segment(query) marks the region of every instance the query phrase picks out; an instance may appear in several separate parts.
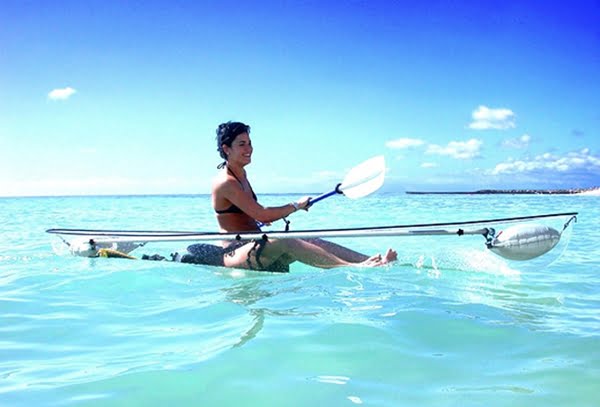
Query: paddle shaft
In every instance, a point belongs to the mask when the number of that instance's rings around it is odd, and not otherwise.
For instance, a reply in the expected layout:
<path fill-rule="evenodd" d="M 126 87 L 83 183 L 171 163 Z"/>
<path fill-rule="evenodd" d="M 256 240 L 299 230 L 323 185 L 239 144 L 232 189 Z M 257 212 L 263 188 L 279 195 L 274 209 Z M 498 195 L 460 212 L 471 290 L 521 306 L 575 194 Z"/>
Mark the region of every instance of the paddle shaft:
<path fill-rule="evenodd" d="M 313 199 L 309 199 L 308 207 L 309 207 L 318 202 L 322 200 L 337 194 L 343 194 L 343 193 L 340 189 L 341 183 L 337 185 L 335 189 L 327 193 L 325 193 Z"/>

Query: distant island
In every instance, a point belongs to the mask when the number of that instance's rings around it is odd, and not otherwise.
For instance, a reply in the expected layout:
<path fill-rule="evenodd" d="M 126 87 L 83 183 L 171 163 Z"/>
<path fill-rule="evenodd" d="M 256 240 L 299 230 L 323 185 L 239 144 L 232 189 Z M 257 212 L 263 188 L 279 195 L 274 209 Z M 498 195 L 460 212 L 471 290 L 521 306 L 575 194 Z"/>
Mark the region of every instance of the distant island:
<path fill-rule="evenodd" d="M 540 194 L 544 195 L 565 194 L 575 194 L 596 195 L 600 195 L 600 187 L 595 187 L 591 188 L 583 188 L 561 189 L 486 189 L 467 192 L 457 191 L 454 192 L 450 191 L 446 192 L 406 191 L 406 194 L 421 195 L 442 195 L 446 194 L 459 195 L 471 195 L 504 194 Z"/>

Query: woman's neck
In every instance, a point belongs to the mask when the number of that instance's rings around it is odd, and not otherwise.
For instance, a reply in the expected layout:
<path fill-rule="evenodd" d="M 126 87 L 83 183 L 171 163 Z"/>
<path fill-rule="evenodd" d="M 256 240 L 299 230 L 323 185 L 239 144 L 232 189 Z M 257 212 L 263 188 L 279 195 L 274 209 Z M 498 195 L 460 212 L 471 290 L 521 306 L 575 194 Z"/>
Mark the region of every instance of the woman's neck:
<path fill-rule="evenodd" d="M 233 164 L 228 162 L 226 166 L 227 170 L 233 173 L 233 174 L 237 179 L 241 181 L 246 179 L 246 174 L 245 169 L 241 166 Z"/>

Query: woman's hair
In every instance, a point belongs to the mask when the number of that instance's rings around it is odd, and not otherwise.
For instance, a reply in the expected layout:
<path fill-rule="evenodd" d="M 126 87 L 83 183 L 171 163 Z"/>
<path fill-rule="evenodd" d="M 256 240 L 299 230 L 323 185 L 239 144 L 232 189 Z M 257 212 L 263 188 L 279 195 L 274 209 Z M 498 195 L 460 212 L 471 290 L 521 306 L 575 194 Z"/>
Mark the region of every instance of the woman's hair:
<path fill-rule="evenodd" d="M 230 122 L 223 123 L 219 125 L 216 131 L 217 149 L 221 157 L 225 160 L 227 160 L 227 156 L 223 149 L 223 144 L 231 147 L 233 142 L 238 135 L 244 133 L 250 134 L 250 126 L 240 122 L 236 122 L 228 121 Z"/>

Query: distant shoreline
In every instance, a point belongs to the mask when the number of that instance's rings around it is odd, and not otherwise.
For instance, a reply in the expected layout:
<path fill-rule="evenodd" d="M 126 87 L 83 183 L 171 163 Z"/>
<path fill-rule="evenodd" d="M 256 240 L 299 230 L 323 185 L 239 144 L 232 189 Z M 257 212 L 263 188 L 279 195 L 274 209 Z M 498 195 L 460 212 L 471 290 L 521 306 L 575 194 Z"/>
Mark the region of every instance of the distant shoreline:
<path fill-rule="evenodd" d="M 402 192 L 398 191 L 394 193 L 402 193 L 412 195 L 486 195 L 503 194 L 526 195 L 583 195 L 600 196 L 600 187 L 594 187 L 590 188 L 554 189 L 486 189 L 471 191 L 408 191 Z M 0 199 L 39 199 L 50 198 L 54 199 L 71 198 L 81 198 L 85 199 L 94 198 L 128 198 L 161 197 L 178 198 L 187 197 L 209 197 L 210 193 L 158 193 L 154 194 L 98 194 L 82 195 L 78 194 L 68 195 L 10 195 L 4 196 L 0 195 Z M 295 195 L 318 196 L 320 193 L 285 192 L 287 193 L 261 193 L 260 196 L 284 196 Z"/>
<path fill-rule="evenodd" d="M 600 192 L 600 187 L 596 187 L 592 188 L 584 188 L 562 189 L 486 189 L 466 192 L 462 191 L 447 191 L 443 192 L 429 191 L 406 191 L 406 194 L 417 195 L 480 195 L 503 194 L 537 195 L 556 195 L 563 194 L 561 195 L 583 194 L 596 192 Z"/>

